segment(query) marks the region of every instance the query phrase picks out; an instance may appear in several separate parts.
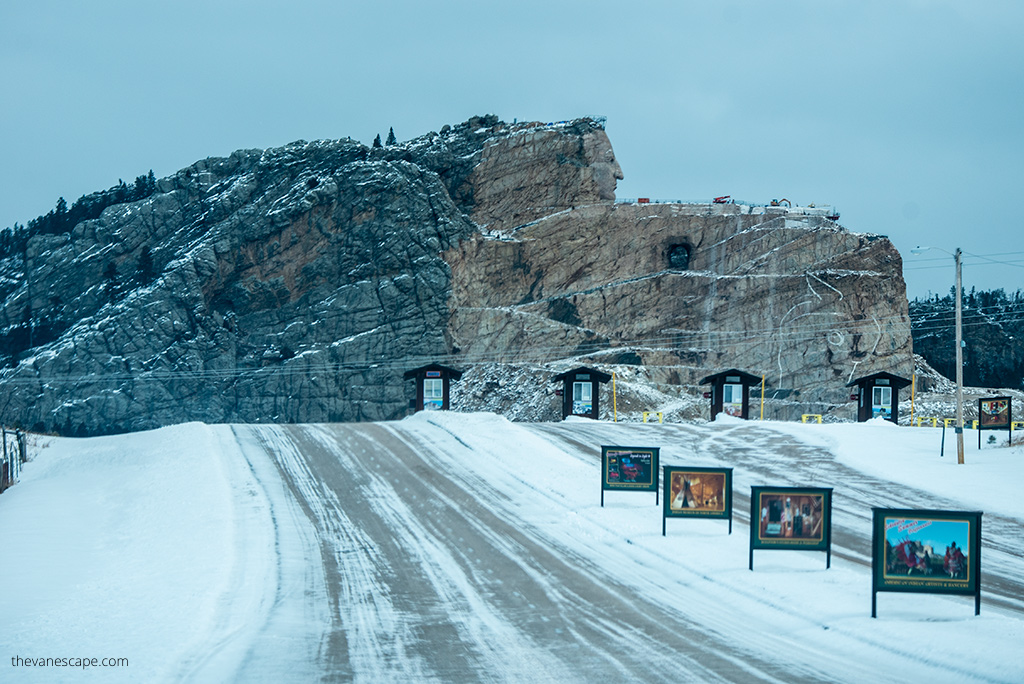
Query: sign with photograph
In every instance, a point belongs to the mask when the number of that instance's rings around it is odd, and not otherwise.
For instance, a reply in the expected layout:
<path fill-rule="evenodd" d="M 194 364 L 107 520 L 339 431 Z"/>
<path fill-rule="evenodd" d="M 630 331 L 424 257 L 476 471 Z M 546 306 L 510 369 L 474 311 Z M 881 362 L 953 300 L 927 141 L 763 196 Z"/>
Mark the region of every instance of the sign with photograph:
<path fill-rule="evenodd" d="M 659 455 L 660 447 L 638 447 L 602 446 L 602 484 L 601 505 L 604 505 L 604 490 L 615 490 L 652 491 L 658 494 Z"/>
<path fill-rule="evenodd" d="M 980 564 L 981 512 L 970 512 L 873 508 L 873 560 L 872 617 L 875 617 L 875 593 L 880 591 L 964 594 L 976 596 L 976 615 L 980 610 Z"/>
<path fill-rule="evenodd" d="M 1009 396 L 978 399 L 978 444 L 980 449 L 982 445 L 981 434 L 983 430 L 1006 430 L 1008 434 L 1008 442 L 1012 441 L 1012 400 Z M 989 436 L 989 441 L 994 443 L 995 437 Z"/>
<path fill-rule="evenodd" d="M 731 532 L 732 508 L 732 468 L 719 468 L 663 466 L 664 496 L 663 536 L 665 532 L 664 520 L 670 517 L 694 517 L 724 519 L 729 519 Z"/>
<path fill-rule="evenodd" d="M 722 387 L 723 395 L 723 401 L 722 412 L 730 416 L 743 418 L 743 401 L 745 390 L 741 377 L 737 376 L 727 376 Z"/>
<path fill-rule="evenodd" d="M 821 550 L 828 553 L 827 567 L 830 567 L 832 488 L 776 487 L 751 487 L 750 563 L 753 569 L 753 550 L 758 549 Z"/>
<path fill-rule="evenodd" d="M 979 429 L 983 430 L 990 429 L 1009 429 L 1011 422 L 1011 397 L 993 397 L 995 398 L 979 399 Z"/>
<path fill-rule="evenodd" d="M 603 490 L 631 490 L 656 491 L 656 476 L 660 448 L 654 447 L 630 447 L 602 446 Z"/>

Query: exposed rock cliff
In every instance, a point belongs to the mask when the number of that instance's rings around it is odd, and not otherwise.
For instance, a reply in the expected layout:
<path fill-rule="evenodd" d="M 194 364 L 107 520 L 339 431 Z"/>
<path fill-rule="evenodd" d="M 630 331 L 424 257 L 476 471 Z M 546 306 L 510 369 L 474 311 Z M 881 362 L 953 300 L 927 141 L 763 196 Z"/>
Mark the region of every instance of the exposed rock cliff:
<path fill-rule="evenodd" d="M 99 219 L 79 224 L 70 235 L 36 237 L 29 242 L 23 284 L 4 304 L 5 323 L 13 326 L 28 306 L 39 321 L 61 321 L 56 341 L 28 352 L 16 367 L 4 372 L 3 415 L 29 425 L 86 432 L 143 428 L 182 420 L 235 421 L 296 421 L 380 419 L 398 416 L 408 400 L 402 382 L 394 382 L 391 359 L 444 355 L 450 271 L 439 254 L 472 232 L 472 226 L 453 205 L 437 175 L 407 161 L 369 158 L 369 150 L 355 142 L 297 143 L 277 150 L 238 152 L 227 159 L 207 160 L 158 183 L 158 192 L 142 202 L 108 208 Z M 151 283 L 137 283 L 137 264 L 143 247 L 149 247 L 158 277 Z M 111 288 L 111 263 L 119 276 Z"/>
<path fill-rule="evenodd" d="M 717 368 L 738 367 L 765 374 L 770 387 L 805 404 L 800 410 L 820 413 L 846 401 L 848 380 L 882 369 L 909 376 L 912 368 L 910 335 L 900 257 L 887 239 L 847 232 L 812 210 L 780 210 L 724 205 L 590 205 L 545 218 L 497 240 L 478 235 L 460 243 L 449 258 L 453 271 L 452 337 L 467 356 L 510 362 L 537 362 L 572 352 L 610 363 L 643 364 L 656 382 L 691 385 Z"/>
<path fill-rule="evenodd" d="M 848 378 L 882 369 L 907 374 L 913 365 L 900 258 L 886 239 L 849 233 L 813 210 L 712 205 L 614 205 L 615 180 L 622 177 L 601 123 L 586 119 L 556 124 L 505 124 L 492 117 L 480 117 L 399 145 L 373 150 L 351 140 L 313 142 L 205 160 L 156 183 L 156 191 L 143 201 L 114 205 L 62 235 L 34 235 L 24 251 L 0 261 L 0 324 L 9 343 L 0 410 L 5 421 L 75 433 L 139 429 L 180 421 L 329 421 L 397 418 L 407 413 L 411 389 L 401 380 L 403 370 L 436 361 L 468 370 L 454 397 L 462 408 L 497 408 L 519 418 L 556 418 L 556 404 L 545 382 L 509 382 L 514 377 L 538 379 L 571 360 L 609 364 L 622 373 L 625 409 L 669 402 L 682 417 L 701 413 L 694 383 L 700 376 L 727 365 L 767 373 L 770 386 L 793 391 L 788 398 L 841 409 Z"/>

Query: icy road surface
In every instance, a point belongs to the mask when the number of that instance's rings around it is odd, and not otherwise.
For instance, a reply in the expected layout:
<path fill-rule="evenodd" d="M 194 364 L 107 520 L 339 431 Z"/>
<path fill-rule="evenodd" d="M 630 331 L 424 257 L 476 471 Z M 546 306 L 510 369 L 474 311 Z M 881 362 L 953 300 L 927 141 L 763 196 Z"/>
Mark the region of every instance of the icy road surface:
<path fill-rule="evenodd" d="M 650 425 L 599 423 L 514 424 L 489 414 L 444 413 L 378 424 L 258 426 L 183 426 L 119 437 L 56 441 L 29 463 L 19 484 L 0 497 L 0 575 L 9 599 L 0 602 L 0 681 L 708 682 L 907 682 L 1016 682 L 1024 681 L 1024 504 L 1018 494 L 1024 473 L 1024 449 L 969 449 L 965 467 L 938 455 L 938 431 L 871 424 L 822 426 L 730 421 L 696 425 Z M 877 619 L 870 619 L 871 506 L 983 510 L 982 615 L 975 618 L 973 598 L 879 593 Z M 713 520 L 668 520 L 666 537 L 654 493 L 607 492 L 600 507 L 600 445 L 661 446 L 662 465 L 734 467 L 734 524 Z M 747 570 L 750 485 L 834 487 L 832 568 L 821 552 L 757 551 L 754 571 Z M 9 666 L 11 657 L 62 656 L 66 653 L 128 657 L 128 667 L 85 670 Z"/>

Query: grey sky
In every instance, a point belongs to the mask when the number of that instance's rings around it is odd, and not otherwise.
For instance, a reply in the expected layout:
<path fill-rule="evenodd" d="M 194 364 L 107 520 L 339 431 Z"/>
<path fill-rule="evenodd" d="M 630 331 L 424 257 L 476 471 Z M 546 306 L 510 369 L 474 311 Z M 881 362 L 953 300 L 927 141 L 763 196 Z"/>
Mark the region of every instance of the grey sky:
<path fill-rule="evenodd" d="M 946 292 L 953 281 L 953 258 L 937 251 L 914 257 L 908 250 L 918 244 L 965 250 L 965 286 L 1024 288 L 1024 233 L 1015 200 L 1024 182 L 1024 40 L 1024 4 L 1016 1 L 866 0 L 655 2 L 416 2 L 301 2 L 182 0 L 157 4 L 114 0 L 80 3 L 39 0 L 0 5 L 0 228 L 27 221 L 54 206 L 149 171 L 163 177 L 204 157 L 307 139 L 351 137 L 368 144 L 391 126 L 402 141 L 485 112 L 512 119 L 552 121 L 601 114 L 626 178 L 619 183 L 618 196 L 700 200 L 723 194 L 760 203 L 784 197 L 797 204 L 833 204 L 849 230 L 888 235 L 904 255 L 909 296 Z"/>

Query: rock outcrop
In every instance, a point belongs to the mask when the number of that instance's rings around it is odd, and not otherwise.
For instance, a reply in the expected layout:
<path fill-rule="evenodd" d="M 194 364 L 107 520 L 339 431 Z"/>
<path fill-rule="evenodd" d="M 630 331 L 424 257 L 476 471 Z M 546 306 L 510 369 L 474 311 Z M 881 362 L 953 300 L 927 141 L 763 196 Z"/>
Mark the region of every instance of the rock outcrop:
<path fill-rule="evenodd" d="M 184 420 L 231 421 L 321 421 L 386 419 L 400 414 L 408 399 L 393 360 L 444 355 L 450 273 L 440 254 L 474 230 L 453 204 L 437 175 L 405 160 L 374 159 L 358 142 L 297 143 L 277 150 L 239 152 L 226 159 L 206 160 L 158 183 L 158 192 L 144 201 L 108 208 L 98 220 L 81 223 L 68 235 L 34 237 L 29 243 L 22 286 L 5 302 L 3 317 L 10 328 L 28 307 L 39 320 L 61 322 L 56 341 L 26 352 L 14 368 L 4 371 L 3 415 L 26 425 L 79 433 L 146 428 Z M 148 246 L 158 276 L 150 283 L 136 282 L 137 262 Z M 117 283 L 104 276 L 119 273 Z"/>
<path fill-rule="evenodd" d="M 642 365 L 663 383 L 691 386 L 716 369 L 740 367 L 765 376 L 773 396 L 799 397 L 803 412 L 826 412 L 846 402 L 848 380 L 882 369 L 909 376 L 912 369 L 910 334 L 900 256 L 885 238 L 849 233 L 816 211 L 717 205 L 604 205 L 584 206 L 537 221 L 497 240 L 478 234 L 459 244 L 447 261 L 452 265 L 451 336 L 467 357 L 506 362 L 541 362 L 554 356 L 585 355 L 604 363 Z"/>
<path fill-rule="evenodd" d="M 478 117 L 402 144 L 373 149 L 350 140 L 293 143 L 281 149 L 239 151 L 225 159 L 208 159 L 156 183 L 154 194 L 140 201 L 116 205 L 60 234 L 31 236 L 23 251 L 8 251 L 0 262 L 0 325 L 6 354 L 0 414 L 6 422 L 75 434 L 141 429 L 188 420 L 218 422 L 383 420 L 405 416 L 412 393 L 401 374 L 414 366 L 437 361 L 468 370 L 454 397 L 462 409 L 495 408 L 521 419 L 556 418 L 556 403 L 546 382 L 527 382 L 581 361 L 620 369 L 624 406 L 639 409 L 663 396 L 685 417 L 698 414 L 698 377 L 730 365 L 765 374 L 777 396 L 776 413 L 816 407 L 842 415 L 848 379 L 878 370 L 909 374 L 913 362 L 900 258 L 886 238 L 849 233 L 814 209 L 730 205 L 614 204 L 615 181 L 622 176 L 601 122 L 587 119 L 551 124 L 506 124 L 493 117 Z"/>

